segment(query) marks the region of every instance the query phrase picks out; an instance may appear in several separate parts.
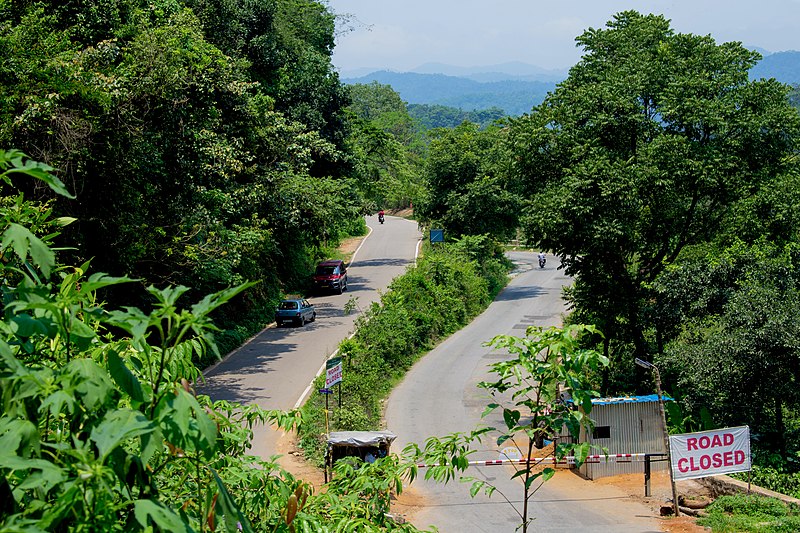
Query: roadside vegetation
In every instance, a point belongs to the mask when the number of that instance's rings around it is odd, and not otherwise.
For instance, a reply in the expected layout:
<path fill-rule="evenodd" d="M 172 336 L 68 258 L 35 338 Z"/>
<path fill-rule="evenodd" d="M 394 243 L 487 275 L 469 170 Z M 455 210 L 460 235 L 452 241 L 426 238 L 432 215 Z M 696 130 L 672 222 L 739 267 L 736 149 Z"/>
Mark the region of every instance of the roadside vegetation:
<path fill-rule="evenodd" d="M 271 412 L 196 395 L 191 385 L 202 373 L 195 363 L 205 352 L 217 353 L 211 314 L 247 289 L 248 283 L 192 300 L 187 287 L 146 288 L 152 303 L 148 309 L 109 306 L 101 299 L 106 290 L 135 280 L 92 271 L 90 264 L 72 265 L 63 263 L 53 243 L 69 219 L 55 217 L 49 206 L 29 201 L 11 182 L 35 178 L 59 195 L 69 194 L 51 168 L 12 151 L 0 151 L 0 184 L 6 199 L 0 206 L 1 251 L 0 278 L 4 305 L 0 334 L 0 530 L 27 533 L 50 531 L 288 532 L 293 531 L 417 531 L 412 526 L 396 524 L 387 516 L 390 492 L 401 492 L 404 470 L 392 461 L 355 470 L 344 462 L 336 467 L 336 478 L 322 493 L 280 468 L 273 460 L 248 456 L 253 424 L 273 423 L 290 430 L 297 422 L 294 413 Z"/>
<path fill-rule="evenodd" d="M 756 533 L 785 533 L 800 530 L 800 509 L 796 506 L 786 504 L 776 499 L 753 495 L 723 496 L 715 500 L 706 510 L 708 516 L 697 520 L 699 525 L 711 528 L 712 532 L 717 533 L 751 532 Z"/>
<path fill-rule="evenodd" d="M 384 401 L 394 386 L 417 359 L 443 339 L 461 328 L 486 308 L 505 285 L 511 265 L 497 245 L 488 237 L 474 236 L 440 246 L 427 245 L 419 262 L 393 281 L 380 300 L 363 311 L 357 320 L 355 335 L 339 344 L 338 353 L 342 358 L 346 382 L 341 387 L 342 408 L 331 409 L 330 431 L 371 430 L 380 428 Z M 303 423 L 300 429 L 301 445 L 311 459 L 321 465 L 325 441 L 325 399 L 320 395 L 313 395 L 303 408 Z M 324 387 L 324 374 L 314 383 L 314 390 Z M 338 402 L 338 392 L 333 397 L 333 403 Z"/>

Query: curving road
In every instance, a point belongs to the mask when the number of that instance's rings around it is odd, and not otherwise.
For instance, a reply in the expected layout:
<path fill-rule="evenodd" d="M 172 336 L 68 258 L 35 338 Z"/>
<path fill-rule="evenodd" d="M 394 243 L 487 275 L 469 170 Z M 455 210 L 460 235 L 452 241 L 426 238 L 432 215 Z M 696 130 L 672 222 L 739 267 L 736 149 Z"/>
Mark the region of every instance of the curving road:
<path fill-rule="evenodd" d="M 481 419 L 481 413 L 488 402 L 485 391 L 477 388 L 477 382 L 489 380 L 488 365 L 509 356 L 482 345 L 497 334 L 524 336 L 529 325 L 545 326 L 560 325 L 565 308 L 561 295 L 563 286 L 571 282 L 558 267 L 557 259 L 550 255 L 545 269 L 539 269 L 534 253 L 515 252 L 510 255 L 517 266 L 516 275 L 487 310 L 469 325 L 449 338 L 417 362 L 388 400 L 386 415 L 387 428 L 399 436 L 394 446 L 398 452 L 410 441 L 422 445 L 428 436 L 471 431 L 480 423 L 497 427 L 503 427 L 502 420 Z M 558 532 L 588 531 L 604 533 L 636 533 L 661 531 L 658 524 L 645 506 L 627 500 L 612 488 L 606 488 L 602 494 L 591 494 L 590 484 L 568 471 L 561 471 L 538 491 L 532 500 L 529 512 L 535 519 L 531 529 Z M 513 532 L 521 521 L 514 509 L 497 494 L 490 498 L 480 495 L 471 499 L 468 486 L 455 482 L 445 485 L 424 481 L 422 472 L 412 488 L 427 504 L 408 518 L 418 527 L 437 526 L 441 532 Z M 521 512 L 522 482 L 509 480 L 514 471 L 507 466 L 470 467 L 466 475 L 496 484 Z M 499 451 L 488 438 L 474 460 L 501 459 Z"/>
<path fill-rule="evenodd" d="M 198 387 L 198 391 L 208 395 L 214 400 L 224 399 L 245 404 L 256 404 L 266 409 L 288 410 L 298 405 L 309 391 L 310 384 L 327 359 L 337 348 L 340 342 L 352 333 L 358 313 L 344 315 L 344 306 L 352 298 L 357 298 L 358 306 L 363 310 L 379 298 L 379 291 L 385 291 L 392 279 L 405 271 L 407 267 L 413 264 L 420 235 L 416 222 L 387 215 L 385 224 L 378 224 L 376 217 L 366 217 L 370 233 L 357 251 L 348 267 L 348 290 L 341 295 L 322 295 L 308 298 L 316 307 L 317 320 L 303 327 L 275 328 L 273 323 L 244 345 L 230 354 L 223 361 L 205 371 L 206 383 Z M 266 458 L 276 453 L 279 432 L 269 427 L 254 427 L 255 435 L 251 453 Z M 270 315 L 264 322 L 273 320 Z"/>

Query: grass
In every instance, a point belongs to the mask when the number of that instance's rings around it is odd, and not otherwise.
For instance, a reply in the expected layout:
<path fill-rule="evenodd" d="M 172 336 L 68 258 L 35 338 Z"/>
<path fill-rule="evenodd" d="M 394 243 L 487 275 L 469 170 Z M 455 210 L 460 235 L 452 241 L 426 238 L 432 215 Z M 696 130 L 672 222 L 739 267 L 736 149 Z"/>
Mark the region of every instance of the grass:
<path fill-rule="evenodd" d="M 787 533 L 800 531 L 800 510 L 797 506 L 787 504 L 779 500 L 762 496 L 739 494 L 741 495 L 724 496 L 717 499 L 706 509 L 708 516 L 697 520 L 698 525 L 710 527 L 714 533 L 752 532 L 765 533 Z"/>

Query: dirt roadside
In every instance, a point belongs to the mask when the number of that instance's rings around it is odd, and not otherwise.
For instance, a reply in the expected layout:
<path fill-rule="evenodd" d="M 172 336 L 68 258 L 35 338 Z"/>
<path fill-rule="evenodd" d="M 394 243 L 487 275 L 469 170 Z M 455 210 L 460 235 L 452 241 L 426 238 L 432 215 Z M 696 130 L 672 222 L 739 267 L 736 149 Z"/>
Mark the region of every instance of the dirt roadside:
<path fill-rule="evenodd" d="M 698 526 L 694 517 L 683 515 L 679 517 L 661 516 L 661 507 L 670 505 L 671 489 L 667 472 L 653 472 L 651 479 L 651 497 L 644 497 L 644 478 L 643 473 L 619 475 L 592 480 L 587 480 L 568 470 L 559 470 L 556 475 L 549 483 L 558 483 L 559 489 L 568 494 L 570 499 L 578 500 L 587 494 L 640 503 L 650 510 L 653 517 L 658 520 L 661 531 L 665 533 L 703 533 L 711 529 Z M 311 484 L 317 492 L 323 484 L 323 471 L 305 460 L 292 434 L 284 434 L 278 441 L 279 464 L 294 476 Z M 427 504 L 426 499 L 411 485 L 393 502 L 393 513 L 413 523 L 416 513 L 425 508 Z M 698 483 L 691 481 L 680 481 L 677 486 L 680 495 L 690 499 L 709 496 L 708 491 Z"/>

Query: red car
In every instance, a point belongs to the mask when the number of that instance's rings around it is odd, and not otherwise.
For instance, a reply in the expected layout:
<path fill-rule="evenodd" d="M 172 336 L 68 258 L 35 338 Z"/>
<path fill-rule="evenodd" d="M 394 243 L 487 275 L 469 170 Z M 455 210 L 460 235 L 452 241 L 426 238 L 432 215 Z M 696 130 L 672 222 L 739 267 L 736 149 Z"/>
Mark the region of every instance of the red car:
<path fill-rule="evenodd" d="M 340 294 L 347 289 L 347 272 L 345 263 L 340 260 L 328 260 L 318 264 L 313 278 L 315 290 L 331 290 Z"/>

